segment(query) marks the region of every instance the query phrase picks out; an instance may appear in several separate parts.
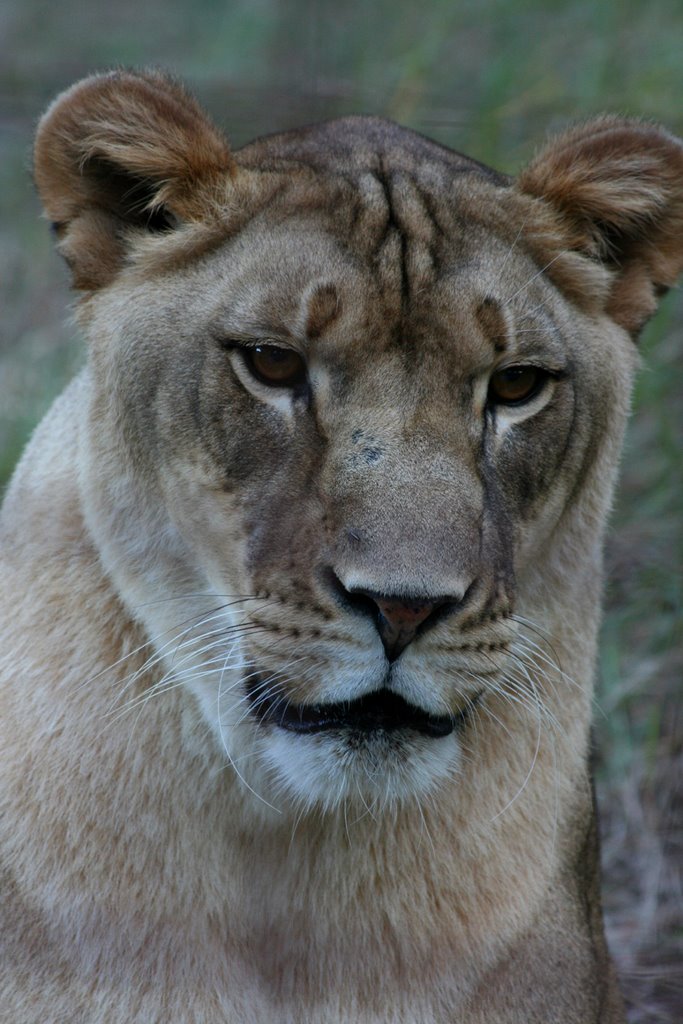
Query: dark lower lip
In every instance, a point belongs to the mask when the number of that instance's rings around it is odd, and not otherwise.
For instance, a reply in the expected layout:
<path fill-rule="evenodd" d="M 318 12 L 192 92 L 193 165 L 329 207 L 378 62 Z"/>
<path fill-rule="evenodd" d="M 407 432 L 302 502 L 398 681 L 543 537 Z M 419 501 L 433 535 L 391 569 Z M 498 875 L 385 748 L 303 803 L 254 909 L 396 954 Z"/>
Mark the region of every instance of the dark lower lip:
<path fill-rule="evenodd" d="M 387 689 L 381 689 L 352 701 L 321 704 L 291 704 L 282 693 L 261 693 L 258 680 L 250 685 L 249 694 L 252 710 L 261 723 L 274 725 L 291 732 L 302 734 L 314 734 L 327 731 L 342 731 L 356 733 L 390 732 L 410 730 L 431 738 L 442 738 L 463 726 L 476 700 L 471 702 L 465 710 L 454 715 L 433 715 L 407 702 L 400 696 Z"/>

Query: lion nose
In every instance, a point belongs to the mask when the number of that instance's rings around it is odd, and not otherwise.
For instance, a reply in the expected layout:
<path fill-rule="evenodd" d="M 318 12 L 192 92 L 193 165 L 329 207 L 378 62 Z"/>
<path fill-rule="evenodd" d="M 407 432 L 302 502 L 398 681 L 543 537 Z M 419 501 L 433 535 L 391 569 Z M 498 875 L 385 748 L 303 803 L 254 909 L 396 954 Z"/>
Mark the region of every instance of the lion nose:
<path fill-rule="evenodd" d="M 394 596 L 387 596 L 370 591 L 353 590 L 349 592 L 353 603 L 357 606 L 362 603 L 374 613 L 376 626 L 388 659 L 393 662 L 414 639 L 420 626 L 433 625 L 439 618 L 434 614 L 444 606 L 458 602 L 456 598 L 448 597 L 429 598 Z"/>

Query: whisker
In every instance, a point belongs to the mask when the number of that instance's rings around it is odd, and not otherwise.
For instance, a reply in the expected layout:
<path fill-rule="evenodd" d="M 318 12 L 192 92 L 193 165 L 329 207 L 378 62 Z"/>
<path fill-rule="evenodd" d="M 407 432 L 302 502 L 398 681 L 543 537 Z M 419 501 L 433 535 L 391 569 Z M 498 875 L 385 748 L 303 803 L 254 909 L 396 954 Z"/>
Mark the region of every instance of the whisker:
<path fill-rule="evenodd" d="M 508 305 L 535 280 L 543 274 L 559 259 L 564 256 L 568 255 L 569 250 L 563 250 L 556 254 L 548 263 L 529 278 L 514 294 L 503 300 L 503 304 L 506 306 Z"/>
<path fill-rule="evenodd" d="M 509 247 L 501 265 L 498 271 L 498 276 L 499 280 L 503 280 L 503 273 L 507 264 L 517 245 L 529 218 L 529 213 L 524 218 L 519 228 L 515 237 Z"/>
<path fill-rule="evenodd" d="M 219 732 L 224 751 L 235 773 L 245 787 L 260 801 L 266 806 L 279 815 L 283 812 L 268 801 L 260 794 L 256 792 L 246 780 L 234 761 L 233 761 L 222 723 L 221 710 L 220 706 L 221 702 L 222 691 L 221 687 L 222 677 L 220 678 L 217 693 L 216 708 Z"/>
<path fill-rule="evenodd" d="M 512 798 L 491 820 L 492 822 L 496 820 L 509 810 L 524 791 L 530 779 L 538 759 L 540 749 L 542 732 L 540 708 L 537 723 L 536 744 L 531 764 L 524 780 L 518 790 Z"/>

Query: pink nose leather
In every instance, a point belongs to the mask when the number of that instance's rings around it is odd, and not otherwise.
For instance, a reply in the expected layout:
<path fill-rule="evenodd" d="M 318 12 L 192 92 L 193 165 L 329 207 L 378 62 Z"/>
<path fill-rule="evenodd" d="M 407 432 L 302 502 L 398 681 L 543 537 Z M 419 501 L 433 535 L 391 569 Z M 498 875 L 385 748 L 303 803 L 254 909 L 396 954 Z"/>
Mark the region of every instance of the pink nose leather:
<path fill-rule="evenodd" d="M 395 659 L 415 637 L 418 628 L 443 602 L 415 601 L 385 598 L 373 595 L 372 600 L 378 607 L 380 614 L 378 629 L 389 660 Z"/>

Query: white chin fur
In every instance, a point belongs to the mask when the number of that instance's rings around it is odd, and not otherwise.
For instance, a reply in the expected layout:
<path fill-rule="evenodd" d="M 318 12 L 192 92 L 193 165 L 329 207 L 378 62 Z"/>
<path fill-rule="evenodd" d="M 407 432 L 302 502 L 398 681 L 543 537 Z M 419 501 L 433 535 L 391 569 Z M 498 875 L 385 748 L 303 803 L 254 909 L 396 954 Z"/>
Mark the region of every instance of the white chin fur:
<path fill-rule="evenodd" d="M 263 811 L 267 808 L 284 813 L 303 809 L 331 811 L 343 805 L 356 808 L 359 814 L 380 812 L 401 803 L 422 798 L 458 774 L 461 761 L 461 747 L 455 731 L 442 738 L 425 737 L 414 731 L 345 735 L 332 731 L 309 735 L 290 732 L 275 725 L 260 725 L 250 714 L 241 686 L 242 666 L 238 657 L 231 666 L 231 671 L 189 673 L 186 682 L 197 697 L 205 719 L 211 726 L 239 782 Z"/>
<path fill-rule="evenodd" d="M 309 735 L 294 734 L 275 726 L 257 727 L 262 732 L 253 748 L 256 755 L 241 762 L 252 761 L 247 780 L 257 795 L 281 811 L 288 805 L 330 811 L 342 805 L 355 807 L 359 814 L 380 812 L 402 802 L 423 798 L 438 786 L 457 775 L 460 759 L 460 746 L 454 733 L 442 738 L 423 737 L 413 732 L 365 735 L 356 741 L 332 732 Z"/>

